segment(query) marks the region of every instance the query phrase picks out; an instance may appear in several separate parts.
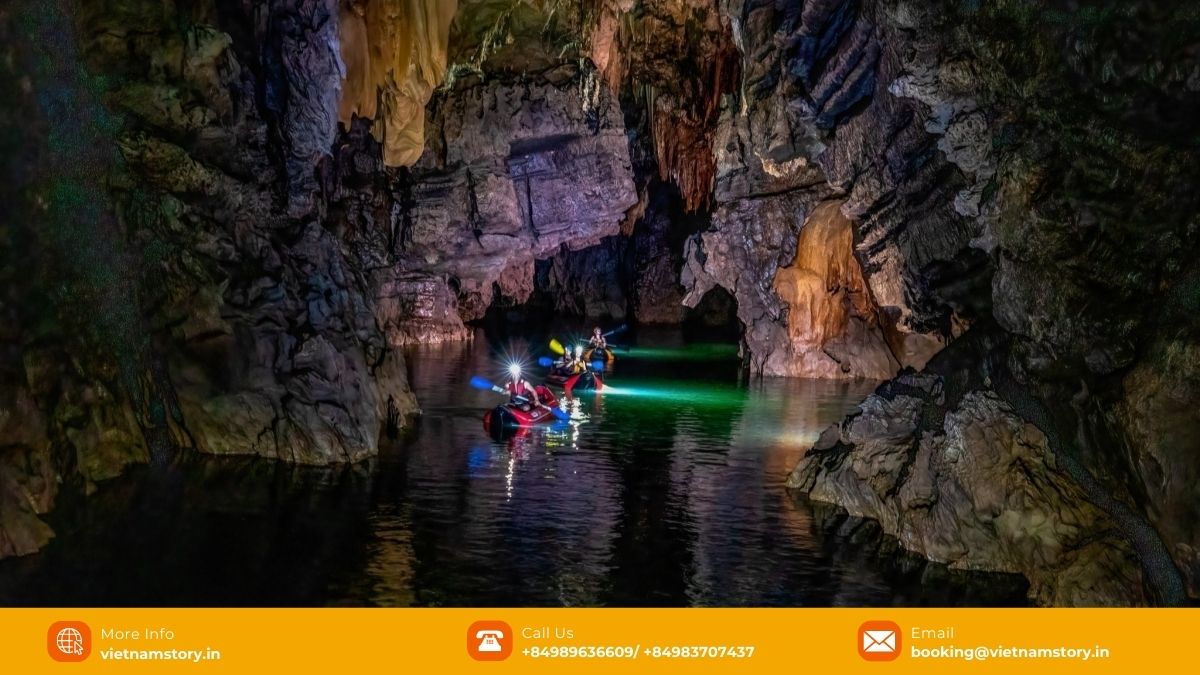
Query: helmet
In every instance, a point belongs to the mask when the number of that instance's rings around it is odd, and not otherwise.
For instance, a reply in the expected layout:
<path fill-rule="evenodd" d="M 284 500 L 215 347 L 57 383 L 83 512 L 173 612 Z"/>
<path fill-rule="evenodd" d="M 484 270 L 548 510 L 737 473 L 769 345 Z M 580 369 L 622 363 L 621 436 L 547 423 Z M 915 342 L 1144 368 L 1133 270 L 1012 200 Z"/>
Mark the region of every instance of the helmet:
<path fill-rule="evenodd" d="M 508 370 L 511 376 L 515 379 L 520 377 L 521 373 L 521 367 L 518 363 L 514 363 L 509 365 Z"/>
<path fill-rule="evenodd" d="M 581 357 L 583 350 L 583 349 L 582 345 L 576 345 L 575 348 L 574 352 L 576 357 L 577 358 Z"/>

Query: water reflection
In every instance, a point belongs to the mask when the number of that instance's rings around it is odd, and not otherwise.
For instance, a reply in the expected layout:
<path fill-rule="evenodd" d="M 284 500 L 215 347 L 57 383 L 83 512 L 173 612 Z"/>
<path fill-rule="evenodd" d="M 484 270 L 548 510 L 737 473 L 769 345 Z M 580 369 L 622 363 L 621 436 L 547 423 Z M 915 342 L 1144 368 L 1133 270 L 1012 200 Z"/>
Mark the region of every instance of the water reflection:
<path fill-rule="evenodd" d="M 783 479 L 822 428 L 839 419 L 872 388 L 872 384 L 776 380 L 739 385 L 731 347 L 688 346 L 669 334 L 654 339 L 654 348 L 620 354 L 610 381 L 615 391 L 566 401 L 572 420 L 494 441 L 483 432 L 481 416 L 499 397 L 467 386 L 472 374 L 490 374 L 498 355 L 517 356 L 539 341 L 493 345 L 481 338 L 464 345 L 422 347 L 410 354 L 410 379 L 425 411 L 412 431 L 385 445 L 377 462 L 333 469 L 298 468 L 264 461 L 190 457 L 170 467 L 145 468 L 105 485 L 96 496 L 53 515 L 58 537 L 42 554 L 0 564 L 0 604 L 243 605 L 831 605 L 1020 603 L 1021 582 L 991 575 L 953 574 L 900 554 L 868 524 L 795 499 L 783 489 Z"/>

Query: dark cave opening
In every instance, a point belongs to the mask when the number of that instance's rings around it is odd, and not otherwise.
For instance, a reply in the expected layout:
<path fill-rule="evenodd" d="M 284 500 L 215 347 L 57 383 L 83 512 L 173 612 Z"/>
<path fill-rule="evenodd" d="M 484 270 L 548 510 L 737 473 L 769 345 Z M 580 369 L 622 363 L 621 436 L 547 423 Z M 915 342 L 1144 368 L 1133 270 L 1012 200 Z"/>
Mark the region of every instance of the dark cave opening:
<path fill-rule="evenodd" d="M 684 328 L 689 332 L 709 335 L 727 341 L 736 342 L 741 340 L 745 328 L 738 316 L 738 308 L 736 298 L 723 287 L 715 286 L 703 295 L 699 303 L 694 307 L 687 310 L 683 323 Z"/>

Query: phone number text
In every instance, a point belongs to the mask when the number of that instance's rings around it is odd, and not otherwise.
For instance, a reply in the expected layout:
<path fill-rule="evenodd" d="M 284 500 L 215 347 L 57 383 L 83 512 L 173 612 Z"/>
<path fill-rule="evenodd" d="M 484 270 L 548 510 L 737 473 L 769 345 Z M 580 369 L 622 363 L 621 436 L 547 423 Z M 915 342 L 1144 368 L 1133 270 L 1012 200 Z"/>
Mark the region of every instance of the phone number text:
<path fill-rule="evenodd" d="M 754 645 L 656 645 L 644 647 L 640 645 L 547 645 L 525 647 L 520 652 L 528 658 L 573 659 L 635 659 L 641 657 L 656 659 L 748 659 L 753 657 L 755 650 Z"/>

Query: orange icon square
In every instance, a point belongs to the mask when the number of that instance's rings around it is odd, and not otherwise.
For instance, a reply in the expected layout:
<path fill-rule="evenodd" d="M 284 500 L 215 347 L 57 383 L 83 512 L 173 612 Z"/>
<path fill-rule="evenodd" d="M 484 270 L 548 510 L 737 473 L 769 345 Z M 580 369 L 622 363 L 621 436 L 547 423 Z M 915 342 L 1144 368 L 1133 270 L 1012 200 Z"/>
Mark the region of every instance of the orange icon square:
<path fill-rule="evenodd" d="M 49 656 L 55 661 L 64 662 L 80 662 L 87 659 L 91 651 L 91 633 L 90 628 L 86 623 L 79 621 L 60 621 L 52 624 L 48 630 L 47 639 L 47 648 Z"/>
<path fill-rule="evenodd" d="M 860 626 L 857 633 L 858 643 L 858 652 L 861 658 L 867 661 L 892 661 L 899 657 L 901 646 L 901 630 L 899 625 L 890 621 L 867 621 Z"/>
<path fill-rule="evenodd" d="M 513 642 L 512 628 L 505 622 L 501 621 L 477 621 L 470 626 L 467 632 L 467 651 L 472 658 L 478 661 L 501 661 L 506 659 L 511 655 Z"/>

